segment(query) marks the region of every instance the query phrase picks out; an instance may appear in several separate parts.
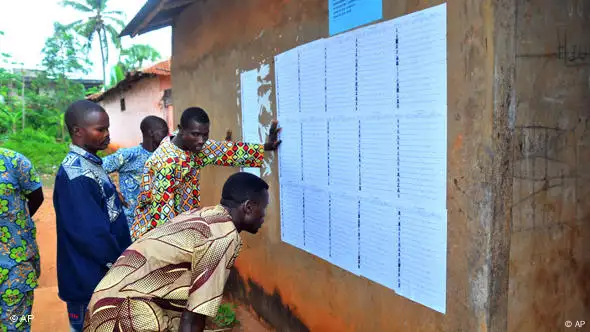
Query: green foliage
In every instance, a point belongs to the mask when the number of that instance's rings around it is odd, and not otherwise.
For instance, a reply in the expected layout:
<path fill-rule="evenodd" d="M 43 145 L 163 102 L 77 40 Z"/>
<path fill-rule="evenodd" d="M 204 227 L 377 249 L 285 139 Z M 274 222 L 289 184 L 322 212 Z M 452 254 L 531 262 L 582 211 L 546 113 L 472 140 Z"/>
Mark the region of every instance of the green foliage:
<path fill-rule="evenodd" d="M 44 57 L 41 64 L 46 67 L 47 73 L 51 77 L 56 78 L 77 72 L 88 73 L 88 67 L 92 64 L 88 59 L 86 50 L 83 45 L 69 29 L 65 26 L 55 22 L 53 35 L 46 40 L 43 50 Z"/>
<path fill-rule="evenodd" d="M 116 85 L 125 78 L 126 71 L 124 66 L 122 63 L 118 63 L 113 67 L 111 72 L 110 83 L 108 87 L 109 88 L 110 88 Z"/>
<path fill-rule="evenodd" d="M 231 327 L 239 323 L 237 319 L 235 309 L 238 307 L 234 304 L 228 303 L 224 303 L 219 307 L 217 315 L 213 318 L 213 322 L 220 327 L 224 328 L 227 327 Z"/>
<path fill-rule="evenodd" d="M 28 112 L 26 116 L 28 121 L 30 113 L 35 114 L 30 125 L 40 128 L 45 128 L 49 134 L 54 135 L 63 141 L 67 138 L 66 129 L 62 120 L 63 114 L 70 103 L 85 97 L 84 85 L 71 81 L 67 76 L 79 72 L 88 73 L 88 68 L 91 64 L 86 54 L 86 50 L 76 36 L 63 25 L 54 22 L 54 34 L 48 38 L 42 51 L 44 56 L 41 63 L 47 68 L 45 72 L 40 73 L 31 84 L 31 93 L 26 98 L 28 106 L 33 112 Z M 45 89 L 44 93 L 39 93 Z"/>
<path fill-rule="evenodd" d="M 89 88 L 85 91 L 85 95 L 88 96 L 93 94 L 98 93 L 102 91 L 102 86 L 96 87 L 97 86 Z"/>
<path fill-rule="evenodd" d="M 120 54 L 121 62 L 125 71 L 130 71 L 137 70 L 143 67 L 145 61 L 146 62 L 155 61 L 161 59 L 160 53 L 154 48 L 149 45 L 139 44 L 135 44 L 128 48 L 122 49 Z"/>
<path fill-rule="evenodd" d="M 161 55 L 156 49 L 149 45 L 141 44 L 135 44 L 128 48 L 121 50 L 119 62 L 112 68 L 108 88 L 110 88 L 116 85 L 126 77 L 126 73 L 141 69 L 145 62 L 155 61 L 161 59 Z"/>
<path fill-rule="evenodd" d="M 71 7 L 87 17 L 83 19 L 78 20 L 65 26 L 74 30 L 87 41 L 87 47 L 90 48 L 95 36 L 97 36 L 100 44 L 101 55 L 104 87 L 107 85 L 106 76 L 106 67 L 109 57 L 109 44 L 113 44 L 116 48 L 120 48 L 119 32 L 118 29 L 122 29 L 125 25 L 122 19 L 125 15 L 119 11 L 110 11 L 107 6 L 108 0 L 83 1 L 81 0 L 66 0 L 61 2 L 64 7 Z"/>
<path fill-rule="evenodd" d="M 20 98 L 22 85 L 22 80 L 20 75 L 15 75 L 10 71 L 0 67 L 0 133 L 9 131 L 16 132 L 18 124 L 22 117 L 22 103 Z"/>
<path fill-rule="evenodd" d="M 69 79 L 75 73 L 87 73 L 90 65 L 87 55 L 93 36 L 98 36 L 101 46 L 104 73 L 104 66 L 108 57 L 108 37 L 119 48 L 118 32 L 114 26 L 123 26 L 123 22 L 119 19 L 123 13 L 107 10 L 107 0 L 75 0 L 62 2 L 66 6 L 72 7 L 86 14 L 86 20 L 79 20 L 68 25 L 54 24 L 54 34 L 44 43 L 42 64 L 47 70 L 34 72 L 25 76 L 20 70 L 8 69 L 23 65 L 2 49 L 4 32 L 0 31 L 0 146 L 15 150 L 27 156 L 41 173 L 54 174 L 67 152 L 70 139 L 64 123 L 64 113 L 69 104 L 90 94 L 100 92 L 103 87 L 85 90 L 84 86 Z M 114 85 L 123 78 L 126 71 L 125 64 L 131 68 L 140 68 L 144 61 L 153 61 L 159 58 L 158 51 L 146 45 L 138 45 L 123 53 L 123 61 L 114 73 Z M 234 321 L 236 316 L 230 308 L 224 308 L 220 313 L 219 323 Z"/>
<path fill-rule="evenodd" d="M 26 156 L 32 163 L 38 172 L 45 174 L 55 174 L 60 164 L 63 160 L 69 149 L 69 144 L 65 142 L 63 143 L 56 142 L 55 138 L 48 135 L 40 131 L 35 130 L 31 128 L 27 128 L 24 130 L 7 136 L 4 141 L 0 144 L 1 146 L 18 152 Z"/>

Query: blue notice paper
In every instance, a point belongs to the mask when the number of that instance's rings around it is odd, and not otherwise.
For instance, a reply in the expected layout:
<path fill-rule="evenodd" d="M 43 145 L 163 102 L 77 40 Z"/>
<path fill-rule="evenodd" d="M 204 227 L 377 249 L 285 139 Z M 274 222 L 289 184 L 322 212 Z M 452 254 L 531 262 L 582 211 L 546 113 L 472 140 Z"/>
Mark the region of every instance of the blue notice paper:
<path fill-rule="evenodd" d="M 382 18 L 382 0 L 329 0 L 329 32 L 331 36 L 371 22 L 378 20 Z"/>

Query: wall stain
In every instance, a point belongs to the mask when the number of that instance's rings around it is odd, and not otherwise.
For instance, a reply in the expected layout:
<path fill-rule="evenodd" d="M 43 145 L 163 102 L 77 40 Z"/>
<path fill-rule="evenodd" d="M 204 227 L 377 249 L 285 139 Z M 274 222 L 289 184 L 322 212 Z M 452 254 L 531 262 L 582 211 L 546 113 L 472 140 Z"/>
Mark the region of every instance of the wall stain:
<path fill-rule="evenodd" d="M 590 310 L 590 280 L 588 276 L 590 265 L 590 178 L 590 132 L 586 123 L 589 115 L 590 96 L 588 92 L 588 78 L 590 74 L 590 43 L 588 37 L 590 26 L 590 0 L 571 0 L 559 2 L 548 0 L 517 0 L 519 26 L 517 45 L 517 106 L 515 124 L 515 138 L 512 145 L 513 161 L 512 175 L 513 185 L 510 262 L 508 328 L 509 332 L 534 331 L 568 331 L 563 322 L 581 320 Z"/>
<path fill-rule="evenodd" d="M 301 321 L 283 301 L 277 289 L 270 295 L 257 283 L 249 278 L 246 280 L 242 278 L 237 269 L 232 268 L 226 286 L 226 291 L 232 300 L 236 300 L 242 303 L 247 303 L 252 306 L 255 312 L 259 314 L 261 319 L 279 331 L 292 332 L 307 332 L 311 330 Z"/>
<path fill-rule="evenodd" d="M 573 67 L 586 66 L 590 65 L 590 43 L 586 41 L 588 39 L 584 37 L 584 41 L 572 39 L 571 34 L 565 28 L 557 27 L 555 32 L 556 36 L 555 52 L 525 53 L 517 54 L 516 58 L 553 58 L 561 61 L 564 66 L 569 67 Z"/>

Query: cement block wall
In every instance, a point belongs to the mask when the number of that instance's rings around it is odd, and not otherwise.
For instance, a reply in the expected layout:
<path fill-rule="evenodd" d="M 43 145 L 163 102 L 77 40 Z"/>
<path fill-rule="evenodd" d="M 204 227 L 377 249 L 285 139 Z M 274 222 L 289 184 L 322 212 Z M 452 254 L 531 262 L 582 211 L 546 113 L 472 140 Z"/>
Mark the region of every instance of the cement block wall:
<path fill-rule="evenodd" d="M 559 23 L 560 3 L 567 9 L 567 1 L 483 0 L 451 0 L 447 2 L 448 61 L 448 192 L 447 314 L 442 315 L 399 296 L 387 288 L 353 275 L 280 241 L 276 155 L 270 154 L 270 175 L 264 177 L 271 185 L 271 203 L 264 228 L 255 236 L 244 234 L 245 244 L 228 287 L 232 294 L 250 305 L 264 319 L 282 331 L 542 331 L 533 321 L 538 317 L 548 324 L 548 330 L 560 330 L 566 313 L 588 312 L 588 285 L 581 272 L 588 271 L 588 245 L 580 239 L 588 236 L 588 203 L 584 201 L 589 189 L 583 189 L 584 170 L 588 170 L 586 123 L 588 115 L 588 68 L 580 67 L 581 73 L 556 64 L 546 73 L 532 65 L 537 59 L 518 57 L 524 45 L 544 54 L 556 51 L 548 25 Z M 196 2 L 176 18 L 173 29 L 172 75 L 174 91 L 175 119 L 189 106 L 202 106 L 212 117 L 211 138 L 223 139 L 226 127 L 234 130 L 234 137 L 239 137 L 240 112 L 239 99 L 239 72 L 260 67 L 261 63 L 271 64 L 268 80 L 274 82 L 273 56 L 286 50 L 328 35 L 328 0 L 212 0 Z M 555 220 L 571 220 L 573 225 L 556 238 L 545 227 L 538 230 L 517 230 L 516 220 L 526 224 L 532 218 L 518 202 L 532 193 L 534 184 L 523 185 L 517 174 L 520 168 L 544 167 L 539 163 L 518 156 L 517 149 L 522 145 L 525 152 L 538 147 L 542 139 L 526 129 L 538 118 L 543 118 L 546 126 L 553 128 L 568 123 L 567 148 L 555 148 L 579 179 L 568 186 L 552 187 L 541 200 L 553 204 Z M 201 173 L 202 201 L 204 205 L 217 204 L 224 180 L 236 169 L 211 167 Z M 409 0 L 383 0 L 384 20 L 439 4 L 443 1 Z M 551 91 L 557 88 L 563 91 L 559 98 L 567 106 L 567 110 L 552 103 L 540 104 L 542 97 L 537 91 Z M 259 121 L 267 125 L 276 115 L 275 96 L 271 89 L 271 104 Z M 534 250 L 541 250 L 553 260 L 530 266 L 531 257 L 541 257 Z M 588 33 L 586 16 L 578 23 L 577 38 L 582 38 L 580 30 Z M 555 293 L 567 289 L 570 293 L 579 292 L 577 301 Z M 561 288 L 552 288 L 541 278 L 550 275 Z M 542 302 L 548 298 L 557 299 L 553 303 L 566 305 L 566 310 Z M 543 264 L 571 267 L 565 271 L 551 265 L 549 275 Z M 572 188 L 576 188 L 576 201 L 570 199 Z M 533 289 L 530 284 L 536 275 L 539 279 Z M 587 0 L 580 0 L 587 9 L 590 5 Z"/>

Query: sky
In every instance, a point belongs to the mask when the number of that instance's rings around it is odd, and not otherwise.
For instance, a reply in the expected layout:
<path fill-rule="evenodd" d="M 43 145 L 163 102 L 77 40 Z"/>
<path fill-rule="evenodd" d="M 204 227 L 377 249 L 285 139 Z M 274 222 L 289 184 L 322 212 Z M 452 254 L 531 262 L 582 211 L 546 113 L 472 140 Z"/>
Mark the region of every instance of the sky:
<path fill-rule="evenodd" d="M 63 24 L 67 24 L 82 18 L 84 14 L 69 8 L 63 8 L 60 4 L 61 0 L 20 0 L 16 1 L 0 0 L 0 30 L 6 34 L 0 37 L 0 51 L 12 54 L 14 60 L 24 63 L 24 68 L 40 68 L 43 56 L 41 52 L 46 39 L 53 34 L 53 23 L 57 21 Z M 147 44 L 157 49 L 163 58 L 169 57 L 171 53 L 171 28 L 167 27 L 131 38 L 127 36 L 122 38 L 121 42 L 123 47 L 128 47 L 134 44 Z M 124 21 L 127 25 L 147 0 L 108 0 L 108 10 L 119 10 L 125 13 Z M 101 57 L 97 38 L 96 37 L 89 57 L 93 64 L 91 72 L 84 77 L 102 80 Z M 107 81 L 110 73 L 110 68 L 117 63 L 118 53 L 111 46 L 109 52 L 109 65 L 107 71 Z"/>

